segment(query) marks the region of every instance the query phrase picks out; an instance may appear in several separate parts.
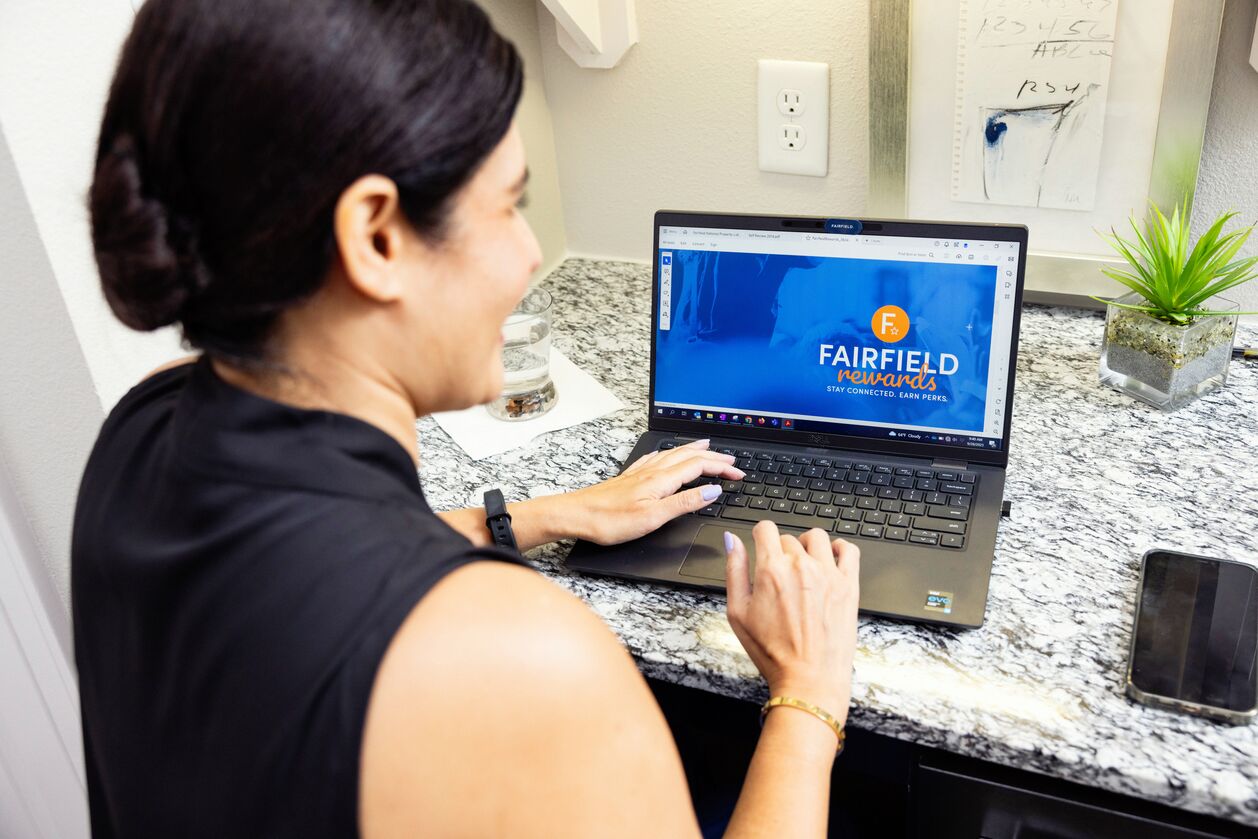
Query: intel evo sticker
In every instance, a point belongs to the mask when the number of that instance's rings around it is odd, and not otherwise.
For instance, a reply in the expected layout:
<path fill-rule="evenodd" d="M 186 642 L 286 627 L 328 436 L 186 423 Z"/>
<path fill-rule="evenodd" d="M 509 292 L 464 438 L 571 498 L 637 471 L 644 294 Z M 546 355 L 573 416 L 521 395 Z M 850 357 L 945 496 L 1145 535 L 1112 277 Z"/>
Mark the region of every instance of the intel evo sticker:
<path fill-rule="evenodd" d="M 954 595 L 952 592 L 945 592 L 930 590 L 928 592 L 924 608 L 928 611 L 940 612 L 944 614 L 950 614 Z"/>

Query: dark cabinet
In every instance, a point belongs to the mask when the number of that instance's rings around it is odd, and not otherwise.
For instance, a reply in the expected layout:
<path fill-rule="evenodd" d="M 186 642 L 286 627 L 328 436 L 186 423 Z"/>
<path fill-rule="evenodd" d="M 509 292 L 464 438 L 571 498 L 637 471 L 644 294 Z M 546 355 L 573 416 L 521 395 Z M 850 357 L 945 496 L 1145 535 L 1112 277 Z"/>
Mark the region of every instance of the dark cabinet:
<path fill-rule="evenodd" d="M 987 771 L 982 767 L 941 766 L 928 755 L 920 762 L 913 787 L 914 836 L 933 839 L 1211 839 L 1240 836 L 1258 837 L 1258 830 L 1220 823 L 1217 829 L 1188 824 L 1195 819 L 1186 813 L 1179 824 L 1169 823 L 1164 809 L 1151 804 L 1144 813 L 1134 811 L 1127 799 L 1117 796 L 1079 794 L 1081 790 L 1043 778 L 1044 784 L 1026 773 Z"/>

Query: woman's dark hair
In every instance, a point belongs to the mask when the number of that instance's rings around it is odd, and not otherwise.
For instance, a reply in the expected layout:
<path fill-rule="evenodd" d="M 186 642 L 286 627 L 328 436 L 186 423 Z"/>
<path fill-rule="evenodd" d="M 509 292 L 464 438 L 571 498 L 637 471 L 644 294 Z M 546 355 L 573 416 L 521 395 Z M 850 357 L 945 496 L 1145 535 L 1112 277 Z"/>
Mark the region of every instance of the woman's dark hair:
<path fill-rule="evenodd" d="M 248 363 L 265 361 L 267 339 L 279 313 L 317 291 L 335 256 L 333 213 L 338 197 L 363 174 L 385 174 L 397 183 L 405 217 L 420 234 L 439 241 L 452 199 L 506 134 L 522 89 L 522 66 L 515 48 L 495 32 L 484 12 L 469 0 L 148 0 L 140 10 L 120 58 L 103 119 L 89 204 L 93 242 L 106 298 L 120 321 L 142 331 L 180 322 L 186 342 L 215 356 Z"/>

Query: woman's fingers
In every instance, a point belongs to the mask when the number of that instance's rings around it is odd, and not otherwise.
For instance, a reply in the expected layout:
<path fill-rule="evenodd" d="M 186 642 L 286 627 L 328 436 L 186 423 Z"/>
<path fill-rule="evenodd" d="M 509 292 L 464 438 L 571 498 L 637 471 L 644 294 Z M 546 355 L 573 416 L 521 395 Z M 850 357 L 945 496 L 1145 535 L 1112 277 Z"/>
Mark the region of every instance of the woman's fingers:
<path fill-rule="evenodd" d="M 835 563 L 836 559 L 835 552 L 827 533 L 818 528 L 812 528 L 799 537 L 800 545 L 807 554 L 820 561 L 831 564 Z"/>
<path fill-rule="evenodd" d="M 682 485 L 702 476 L 719 477 L 732 480 L 739 480 L 745 477 L 745 473 L 733 465 L 732 459 L 725 455 L 704 452 L 693 454 L 685 459 L 669 464 L 661 461 L 654 470 L 665 483 L 665 492 L 673 492 Z"/>
<path fill-rule="evenodd" d="M 833 541 L 832 546 L 836 563 L 840 571 L 854 581 L 859 580 L 860 551 L 858 546 L 844 539 L 840 538 Z"/>
<path fill-rule="evenodd" d="M 726 555 L 726 579 L 728 610 L 739 621 L 746 612 L 746 608 L 752 595 L 752 587 L 748 567 L 748 558 L 745 545 L 740 537 L 729 531 L 725 531 L 724 536 Z"/>

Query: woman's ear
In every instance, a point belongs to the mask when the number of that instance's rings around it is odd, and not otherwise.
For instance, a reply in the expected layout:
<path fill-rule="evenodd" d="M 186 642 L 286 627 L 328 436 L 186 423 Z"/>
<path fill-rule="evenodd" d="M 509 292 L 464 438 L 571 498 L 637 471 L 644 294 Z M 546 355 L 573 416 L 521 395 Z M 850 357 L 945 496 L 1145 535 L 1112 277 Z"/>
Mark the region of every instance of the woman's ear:
<path fill-rule="evenodd" d="M 367 298 L 383 303 L 394 302 L 402 296 L 406 279 L 402 264 L 402 251 L 410 226 L 401 210 L 396 184 L 389 178 L 374 174 L 361 177 L 344 190 L 337 202 L 334 213 L 334 233 L 345 275 L 351 287 Z"/>

